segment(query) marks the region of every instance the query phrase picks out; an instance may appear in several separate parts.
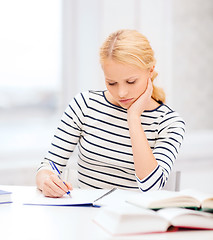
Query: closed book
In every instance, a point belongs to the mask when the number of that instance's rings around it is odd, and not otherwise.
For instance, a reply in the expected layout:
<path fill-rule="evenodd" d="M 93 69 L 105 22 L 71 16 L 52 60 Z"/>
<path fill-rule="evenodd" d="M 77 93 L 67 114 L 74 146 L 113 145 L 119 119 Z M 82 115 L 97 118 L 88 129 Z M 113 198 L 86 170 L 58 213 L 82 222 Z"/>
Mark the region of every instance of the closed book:
<path fill-rule="evenodd" d="M 4 190 L 0 190 L 0 204 L 7 203 L 12 203 L 12 196 L 11 198 L 12 193 Z"/>

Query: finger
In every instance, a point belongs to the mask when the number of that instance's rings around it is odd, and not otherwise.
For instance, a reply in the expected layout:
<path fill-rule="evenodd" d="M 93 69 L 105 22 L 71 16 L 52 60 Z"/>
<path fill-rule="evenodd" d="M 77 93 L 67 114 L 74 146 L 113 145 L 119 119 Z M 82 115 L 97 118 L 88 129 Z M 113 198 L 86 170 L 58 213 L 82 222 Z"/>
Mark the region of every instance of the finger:
<path fill-rule="evenodd" d="M 54 191 L 49 185 L 45 185 L 42 191 L 45 196 L 50 197 L 60 197 L 64 195 L 64 193 L 59 193 Z"/>
<path fill-rule="evenodd" d="M 148 86 L 147 87 L 148 89 L 152 89 L 153 87 L 153 85 L 150 77 L 148 81 Z"/>
<path fill-rule="evenodd" d="M 71 184 L 69 182 L 65 181 L 64 182 L 66 185 L 68 189 L 69 190 L 73 190 L 73 188 Z"/>
<path fill-rule="evenodd" d="M 61 191 L 60 190 L 60 194 L 62 190 L 65 194 L 68 190 L 68 188 L 60 178 L 55 174 L 54 174 L 50 176 L 50 178 L 54 184 L 53 186 L 52 184 L 52 186 L 54 190 L 59 192 L 59 188 Z"/>
<path fill-rule="evenodd" d="M 44 182 L 44 189 L 46 189 L 51 195 L 56 196 L 62 196 L 64 195 L 66 191 L 65 191 L 58 186 L 56 182 L 60 180 L 60 178 L 59 180 L 56 174 L 51 174 Z"/>
<path fill-rule="evenodd" d="M 153 85 L 151 79 L 152 78 L 149 78 L 147 86 L 146 92 L 148 95 L 152 95 L 153 89 Z"/>
<path fill-rule="evenodd" d="M 57 193 L 52 189 L 48 186 L 46 186 L 44 190 L 43 188 L 43 194 L 47 197 L 54 197 L 52 198 L 62 197 L 63 195 Z"/>
<path fill-rule="evenodd" d="M 60 178 L 54 174 L 52 177 L 53 181 L 60 189 L 64 191 L 65 192 L 58 191 L 58 194 L 64 195 L 64 194 L 68 192 L 68 191 L 73 189 L 71 184 L 68 182 L 64 181 Z M 53 190 L 57 191 L 56 189 Z"/>

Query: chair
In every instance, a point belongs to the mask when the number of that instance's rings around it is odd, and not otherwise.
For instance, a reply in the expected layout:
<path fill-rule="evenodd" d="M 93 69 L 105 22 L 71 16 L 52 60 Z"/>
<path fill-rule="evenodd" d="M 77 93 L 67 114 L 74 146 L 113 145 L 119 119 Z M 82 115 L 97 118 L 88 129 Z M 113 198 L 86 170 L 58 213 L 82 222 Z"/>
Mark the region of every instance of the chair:
<path fill-rule="evenodd" d="M 181 172 L 179 171 L 174 171 L 172 172 L 171 172 L 168 180 L 165 186 L 164 186 L 163 190 L 178 191 L 180 190 L 180 184 Z"/>

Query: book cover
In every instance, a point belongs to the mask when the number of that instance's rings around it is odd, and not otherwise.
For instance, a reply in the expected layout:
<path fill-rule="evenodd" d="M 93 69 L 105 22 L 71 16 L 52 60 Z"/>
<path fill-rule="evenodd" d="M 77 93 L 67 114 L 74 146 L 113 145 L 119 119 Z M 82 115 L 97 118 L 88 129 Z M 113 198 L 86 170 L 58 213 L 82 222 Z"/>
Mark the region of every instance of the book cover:
<path fill-rule="evenodd" d="M 4 190 L 0 190 L 0 204 L 7 203 L 12 203 L 12 196 L 11 198 L 12 193 Z"/>

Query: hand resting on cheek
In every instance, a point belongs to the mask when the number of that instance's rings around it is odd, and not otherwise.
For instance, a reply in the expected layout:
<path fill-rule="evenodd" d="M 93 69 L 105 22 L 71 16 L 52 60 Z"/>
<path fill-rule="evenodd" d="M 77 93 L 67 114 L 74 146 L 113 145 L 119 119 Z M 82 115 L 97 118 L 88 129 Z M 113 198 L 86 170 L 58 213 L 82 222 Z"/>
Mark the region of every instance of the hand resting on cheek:
<path fill-rule="evenodd" d="M 136 101 L 128 108 L 127 113 L 128 111 L 128 116 L 133 115 L 137 116 L 138 117 L 146 110 L 149 105 L 151 101 L 151 99 L 153 88 L 152 83 L 150 77 L 148 80 L 146 91 L 142 93 Z"/>

